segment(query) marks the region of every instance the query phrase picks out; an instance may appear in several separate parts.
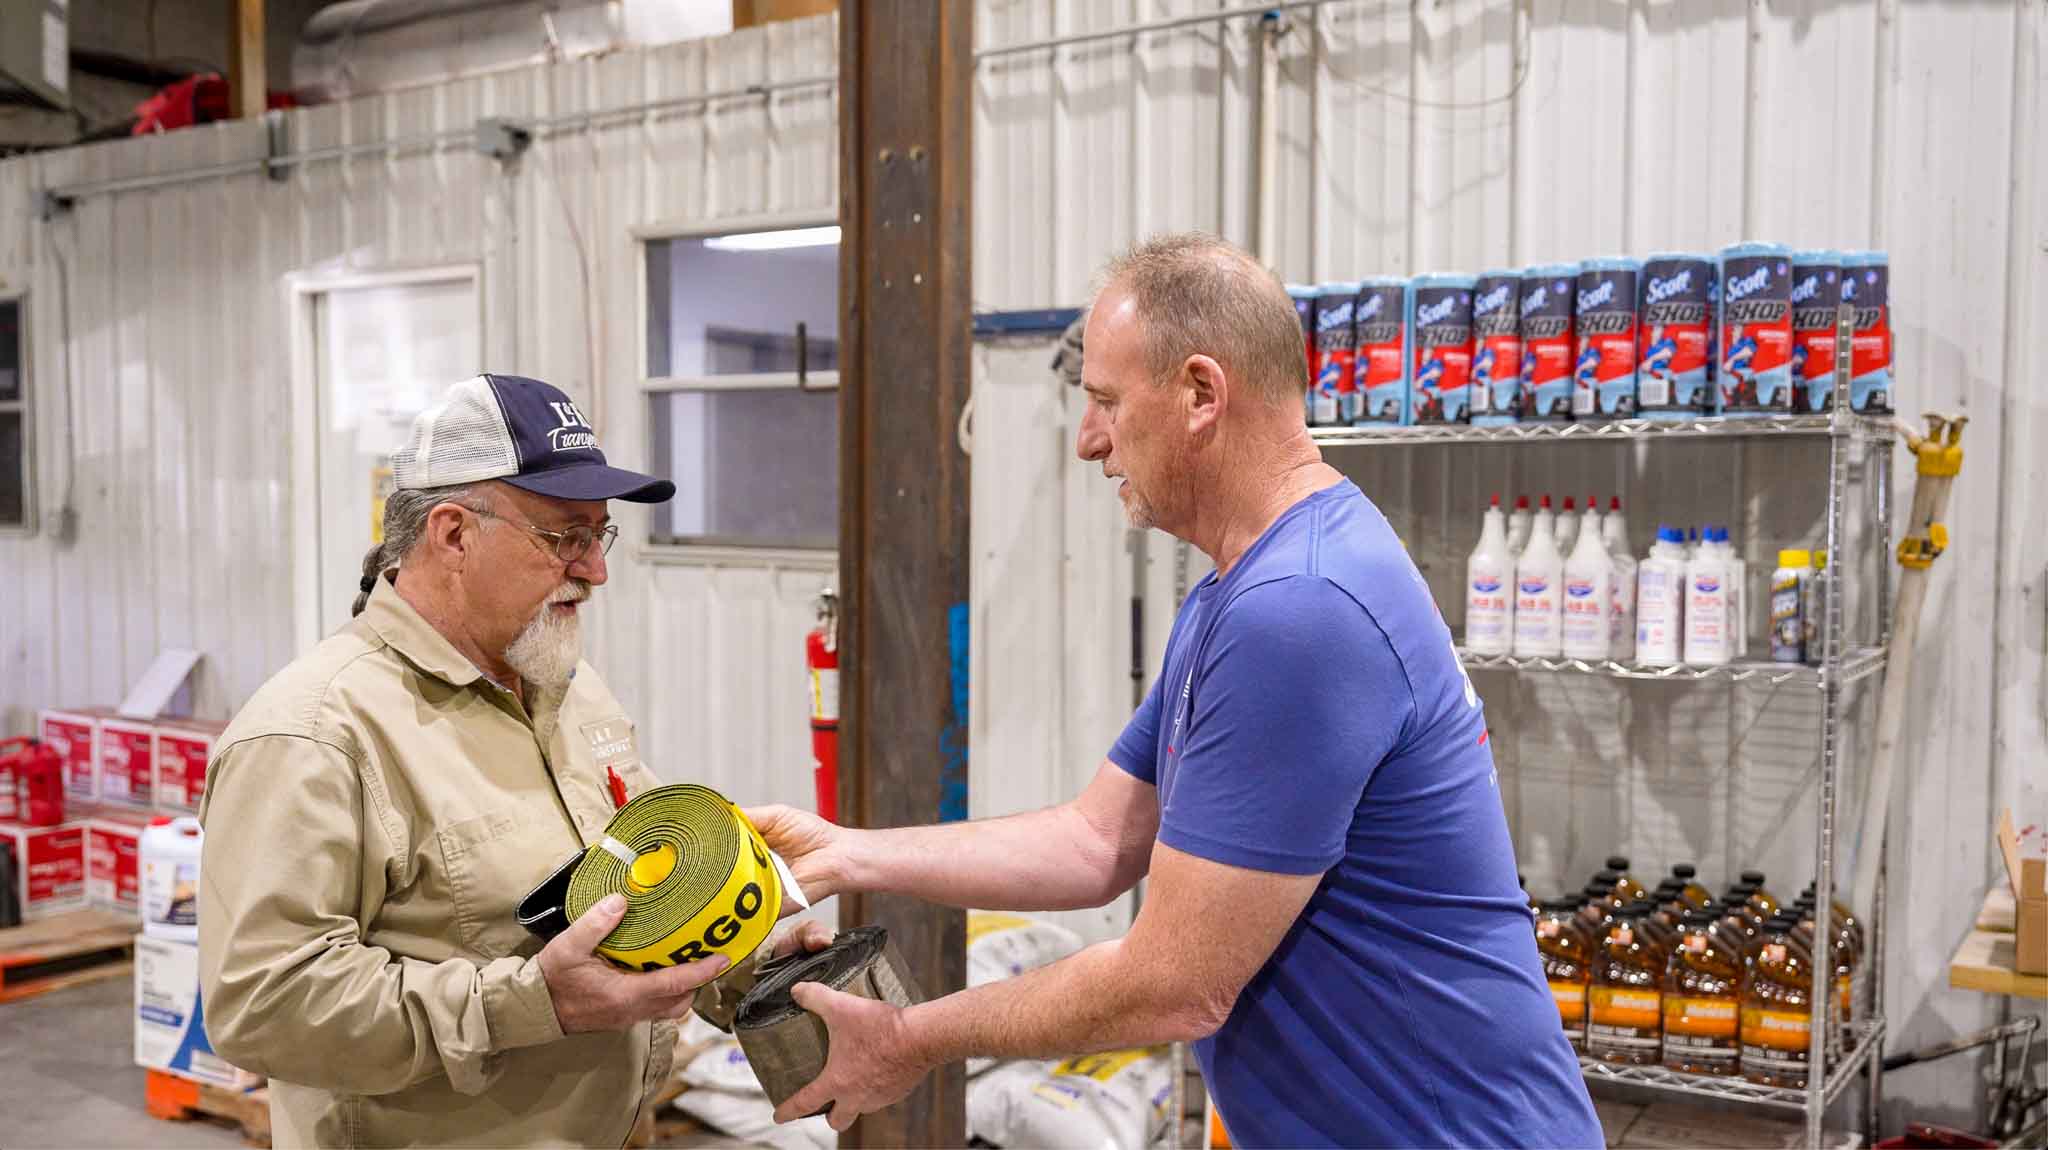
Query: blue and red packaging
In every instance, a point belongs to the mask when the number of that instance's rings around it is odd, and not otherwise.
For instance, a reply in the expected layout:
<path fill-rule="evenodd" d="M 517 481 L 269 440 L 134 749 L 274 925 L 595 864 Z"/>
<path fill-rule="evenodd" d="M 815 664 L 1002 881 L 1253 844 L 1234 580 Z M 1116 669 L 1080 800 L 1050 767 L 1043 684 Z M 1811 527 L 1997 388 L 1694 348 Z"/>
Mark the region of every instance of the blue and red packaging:
<path fill-rule="evenodd" d="M 1887 254 L 1877 251 L 1847 253 L 1843 260 L 1843 299 L 1855 308 L 1851 342 L 1850 400 L 1853 411 L 1884 413 L 1894 410 L 1892 391 L 1893 342 L 1889 308 L 1889 271 Z"/>
<path fill-rule="evenodd" d="M 1294 306 L 1303 331 L 1306 375 L 1312 389 L 1315 376 L 1315 315 L 1314 308 L 1316 289 L 1313 285 L 1289 284 L 1284 286 Z M 1305 388 L 1305 403 L 1309 397 Z"/>
<path fill-rule="evenodd" d="M 1519 317 L 1522 363 L 1521 422 L 1568 422 L 1571 416 L 1574 357 L 1574 301 L 1578 264 L 1557 264 L 1528 268 L 1521 273 Z"/>
<path fill-rule="evenodd" d="M 1408 395 L 1408 423 L 1412 425 L 1454 424 L 1467 422 L 1473 339 L 1472 304 L 1475 281 L 1471 276 L 1425 275 L 1413 280 L 1408 295 L 1410 320 L 1408 327 L 1413 347 Z"/>
<path fill-rule="evenodd" d="M 1716 411 L 1715 374 L 1715 280 L 1718 264 L 1712 255 L 1684 253 L 1653 253 L 1643 264 L 1638 315 L 1638 362 L 1637 413 L 1648 419 L 1690 419 Z"/>
<path fill-rule="evenodd" d="M 1360 283 L 1354 311 L 1357 338 L 1356 375 L 1364 406 L 1358 422 L 1399 424 L 1405 419 L 1408 402 L 1407 339 L 1407 280 L 1396 277 L 1369 277 Z"/>
<path fill-rule="evenodd" d="M 1355 376 L 1355 342 L 1354 307 L 1358 285 L 1347 281 L 1318 284 L 1315 300 L 1315 360 L 1308 415 L 1309 426 L 1347 426 L 1355 419 L 1358 405 Z"/>
<path fill-rule="evenodd" d="M 1591 259 L 1583 263 L 1576 281 L 1574 385 L 1572 415 L 1574 420 L 1632 419 L 1636 405 L 1637 367 L 1637 317 L 1640 263 L 1630 258 Z"/>
<path fill-rule="evenodd" d="M 1792 258 L 1791 300 L 1793 332 L 1792 371 L 1795 387 L 1795 410 L 1808 413 L 1831 411 L 1837 351 L 1836 336 L 1839 306 L 1842 300 L 1841 253 L 1826 250 L 1795 252 Z"/>
<path fill-rule="evenodd" d="M 1521 403 L 1520 275 L 1512 270 L 1483 272 L 1474 284 L 1473 321 L 1475 346 L 1470 385 L 1470 408 L 1472 424 L 1497 426 L 1512 424 L 1518 421 Z"/>
<path fill-rule="evenodd" d="M 1783 245 L 1751 242 L 1729 246 L 1721 252 L 1719 274 L 1720 413 L 1737 416 L 1789 414 L 1793 408 L 1791 270 L 1791 251 Z"/>

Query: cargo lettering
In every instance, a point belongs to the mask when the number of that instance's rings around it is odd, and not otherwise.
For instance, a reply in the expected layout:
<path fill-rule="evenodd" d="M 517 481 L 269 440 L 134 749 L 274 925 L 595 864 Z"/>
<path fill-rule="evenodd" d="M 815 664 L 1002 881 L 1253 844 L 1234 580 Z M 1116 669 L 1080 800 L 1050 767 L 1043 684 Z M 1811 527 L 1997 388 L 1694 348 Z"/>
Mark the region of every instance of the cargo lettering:
<path fill-rule="evenodd" d="M 666 962 L 647 961 L 640 964 L 640 970 L 644 972 L 659 969 L 665 966 L 702 961 L 712 956 L 714 948 L 728 944 L 739 935 L 743 923 L 756 917 L 763 907 L 765 895 L 758 883 L 748 882 L 736 893 L 730 914 L 721 914 L 705 927 L 700 939 L 686 941 L 667 955 Z M 757 844 L 752 851 L 763 866 L 768 862 Z"/>

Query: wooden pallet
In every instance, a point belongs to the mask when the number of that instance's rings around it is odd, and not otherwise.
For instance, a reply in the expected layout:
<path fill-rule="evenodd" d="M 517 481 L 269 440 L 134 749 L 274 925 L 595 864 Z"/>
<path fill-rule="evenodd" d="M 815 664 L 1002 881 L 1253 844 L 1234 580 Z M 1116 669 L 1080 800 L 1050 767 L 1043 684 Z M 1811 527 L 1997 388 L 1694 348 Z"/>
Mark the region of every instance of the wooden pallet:
<path fill-rule="evenodd" d="M 82 983 L 120 976 L 127 973 L 139 924 L 131 917 L 95 910 L 82 910 L 0 930 L 0 1003 Z"/>
<path fill-rule="evenodd" d="M 272 1139 L 267 1089 L 262 1087 L 246 1092 L 237 1092 L 201 1083 L 162 1071 L 148 1070 L 145 1098 L 147 1112 L 154 1118 L 177 1121 L 201 1119 L 238 1127 L 245 1144 L 254 1147 L 270 1148 Z"/>

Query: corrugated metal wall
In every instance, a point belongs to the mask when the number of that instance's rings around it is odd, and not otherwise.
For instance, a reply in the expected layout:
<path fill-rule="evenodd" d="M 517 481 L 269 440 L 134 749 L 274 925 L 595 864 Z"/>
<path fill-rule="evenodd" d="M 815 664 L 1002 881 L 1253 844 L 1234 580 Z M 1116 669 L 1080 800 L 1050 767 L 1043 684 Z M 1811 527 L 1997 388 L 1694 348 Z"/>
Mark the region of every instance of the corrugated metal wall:
<path fill-rule="evenodd" d="M 2035 343 L 2048 276 L 2048 195 L 2039 165 L 2047 11 L 2040 0 L 1898 3 L 1629 0 L 1346 0 L 1296 15 L 1279 48 L 1278 269 L 1291 280 L 1444 269 L 1763 238 L 1892 250 L 1904 405 L 1967 410 L 1976 420 L 1918 660 L 1929 703 L 1915 720 L 1894 826 L 1892 1014 L 1898 1045 L 1963 1030 L 1992 1016 L 1985 1001 L 1944 989 L 1946 957 L 1991 873 L 1983 835 L 1999 803 L 2042 811 L 2048 544 L 2024 496 L 2048 485 L 2048 403 L 2020 384 L 2048 370 Z M 482 268 L 488 357 L 584 397 L 616 459 L 645 462 L 637 229 L 834 209 L 836 101 L 822 88 L 621 118 L 600 128 L 548 137 L 509 171 L 459 146 L 304 165 L 276 184 L 254 175 L 86 199 L 69 219 L 35 222 L 35 188 L 260 156 L 260 132 L 233 125 L 0 163 L 0 291 L 29 291 L 40 534 L 0 537 L 0 723 L 19 731 L 36 705 L 113 701 L 160 646 L 204 648 L 198 708 L 224 715 L 291 655 L 288 276 L 470 263 Z M 988 814 L 1058 798 L 1085 783 L 1129 709 L 1132 587 L 1144 589 L 1144 673 L 1156 668 L 1175 592 L 1207 566 L 1155 534 L 1134 554 L 1109 492 L 1069 456 L 1076 406 L 1047 373 L 1048 345 L 986 345 L 977 356 L 977 419 L 976 489 L 974 810 Z M 975 121 L 978 309 L 1077 304 L 1102 257 L 1152 230 L 1202 226 L 1251 243 L 1257 57 L 1248 19 L 984 61 Z M 1784 696 L 1481 680 L 1500 729 L 1504 784 L 1526 861 L 1573 879 L 1614 844 L 1658 867 L 1687 852 L 1712 869 L 1758 858 L 1799 886 L 1810 864 L 1811 715 Z M 657 555 L 622 546 L 595 625 L 593 657 L 640 722 L 657 769 L 765 799 L 808 795 L 797 643 L 829 556 Z M 1652 515 L 1744 521 L 1753 556 L 1815 529 L 1813 458 L 1697 446 L 1594 454 L 1557 449 L 1335 455 L 1383 505 L 1447 600 L 1487 490 L 1619 491 L 1644 537 Z M 721 39 L 481 78 L 293 114 L 295 150 L 463 128 L 480 115 L 553 115 L 829 72 L 836 25 L 823 20 L 766 26 Z M 990 46 L 1221 7 L 1191 0 L 981 0 L 979 38 Z M 1964 1067 L 1902 1073 L 1888 1091 L 1966 1119 L 1975 1090 Z M 71 470 L 76 535 L 51 531 Z"/>
<path fill-rule="evenodd" d="M 1946 987 L 1946 963 L 1994 873 L 1987 829 L 2003 804 L 2036 821 L 2048 810 L 2048 674 L 2048 547 L 2027 497 L 2047 480 L 2048 404 L 2032 384 L 2048 367 L 2039 339 L 2048 274 L 2048 192 L 2041 170 L 2048 7 L 2036 0 L 1930 3 L 1732 0 L 1359 0 L 1294 11 L 1279 47 L 1276 269 L 1290 281 L 1456 270 L 1772 238 L 1800 246 L 1889 248 L 1903 409 L 1969 413 L 1969 458 L 1948 517 L 1956 544 L 1936 575 L 1915 665 L 1925 702 L 1910 724 L 1892 830 L 1889 1008 L 1895 1050 L 1995 1020 L 2003 1004 Z M 984 60 L 977 95 L 977 306 L 1013 308 L 1083 303 L 1090 273 L 1113 250 L 1156 230 L 1193 227 L 1256 243 L 1257 16 Z M 1810 690 L 1623 685 L 1478 673 L 1495 726 L 1504 790 L 1531 885 L 1581 881 L 1611 848 L 1632 854 L 1640 871 L 1693 857 L 1710 876 L 1758 864 L 1795 890 L 1812 872 L 1818 705 Z M 1752 564 L 1819 536 L 1825 447 L 1809 444 L 1334 449 L 1330 454 L 1390 514 L 1456 623 L 1463 563 L 1489 491 L 1622 494 L 1642 551 L 1658 519 L 1739 523 Z M 1064 586 L 1044 577 L 1007 582 L 1026 601 L 981 604 L 994 618 L 1111 617 L 1129 591 L 1125 532 L 1110 518 L 1066 535 L 1065 566 L 1117 577 Z M 979 41 L 990 48 L 1230 7 L 1201 0 L 982 0 Z M 1071 659 L 1063 701 L 1068 759 L 1093 765 L 1118 723 L 1076 711 L 1076 695 L 1126 690 L 1097 669 L 1128 657 L 1129 636 L 1099 635 L 1097 658 Z M 1969 1120 L 1977 1091 L 1968 1066 L 1958 1062 L 1908 1070 L 1887 1080 L 1891 1111 Z M 1017 474 L 1048 477 L 1018 522 L 1076 501 L 1069 422 L 1064 443 L 1008 443 Z M 976 780 L 1045 798 L 1086 775 L 1032 776 L 1043 743 L 1020 755 L 999 743 L 976 749 Z M 1041 354 L 992 357 L 978 404 L 1000 391 L 1018 412 L 1056 388 Z M 1154 534 L 1147 547 L 1147 668 L 1156 671 L 1175 586 L 1172 542 Z M 1850 692 L 1852 734 L 1874 722 L 1875 691 Z M 1869 468 L 1858 460 L 1853 519 L 1868 519 Z M 1910 498 L 1910 467 L 1895 466 L 1895 508 Z M 1844 807 L 1851 829 L 1860 787 L 1850 778 Z"/>

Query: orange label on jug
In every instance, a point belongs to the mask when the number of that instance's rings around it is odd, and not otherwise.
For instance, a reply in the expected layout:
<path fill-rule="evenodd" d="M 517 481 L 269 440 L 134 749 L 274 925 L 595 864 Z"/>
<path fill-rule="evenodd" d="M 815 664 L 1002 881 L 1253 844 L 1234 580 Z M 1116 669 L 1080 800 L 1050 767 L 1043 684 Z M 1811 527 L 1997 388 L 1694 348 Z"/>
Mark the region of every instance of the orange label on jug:
<path fill-rule="evenodd" d="M 1673 995 L 1664 999 L 1664 1028 L 1667 1036 L 1689 1036 L 1703 1038 L 1734 1040 L 1737 1034 L 1738 1010 L 1735 1003 L 1727 1000 L 1692 998 Z"/>
<path fill-rule="evenodd" d="M 1560 1014 L 1561 1022 L 1568 1034 L 1577 1036 L 1585 1024 L 1587 988 L 1583 983 L 1551 981 L 1549 985 Z"/>
<path fill-rule="evenodd" d="M 1597 1026 L 1645 1030 L 1655 1033 L 1662 1023 L 1661 993 L 1654 989 L 1608 986 L 1590 987 L 1588 1021 Z"/>
<path fill-rule="evenodd" d="M 1806 1052 L 1810 1049 L 1811 1029 L 1811 1017 L 1805 1013 L 1746 1007 L 1741 1011 L 1741 1039 L 1745 1046 L 1753 1046 L 1772 1050 Z"/>

